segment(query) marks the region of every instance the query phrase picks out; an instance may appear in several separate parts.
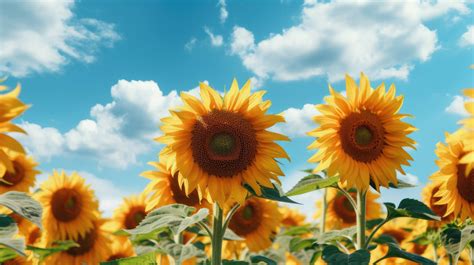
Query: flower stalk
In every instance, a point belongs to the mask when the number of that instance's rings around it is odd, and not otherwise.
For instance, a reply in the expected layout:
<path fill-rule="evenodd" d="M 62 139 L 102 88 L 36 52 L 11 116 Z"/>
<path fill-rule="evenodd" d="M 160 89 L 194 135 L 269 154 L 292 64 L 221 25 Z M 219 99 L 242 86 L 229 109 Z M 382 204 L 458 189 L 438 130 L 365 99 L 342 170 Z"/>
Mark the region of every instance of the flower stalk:
<path fill-rule="evenodd" d="M 357 245 L 358 249 L 365 249 L 366 247 L 366 233 L 365 235 L 366 227 L 366 195 L 367 191 L 363 191 L 359 190 L 357 192 L 357 205 L 356 214 L 357 220 L 356 218 L 357 224 Z"/>
<path fill-rule="evenodd" d="M 217 202 L 215 202 L 214 205 L 214 217 L 213 224 L 212 243 L 211 241 L 212 246 L 212 250 L 211 265 L 221 265 L 222 248 L 223 234 L 224 234 L 223 227 L 223 211 L 221 207 L 219 206 Z"/>

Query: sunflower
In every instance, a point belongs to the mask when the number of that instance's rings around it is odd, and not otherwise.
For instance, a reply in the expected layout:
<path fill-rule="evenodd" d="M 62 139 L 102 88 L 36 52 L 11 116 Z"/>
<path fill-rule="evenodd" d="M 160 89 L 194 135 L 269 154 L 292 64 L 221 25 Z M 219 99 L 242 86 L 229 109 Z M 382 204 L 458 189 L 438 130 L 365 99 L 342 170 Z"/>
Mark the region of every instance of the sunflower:
<path fill-rule="evenodd" d="M 170 170 L 169 171 L 163 162 L 150 162 L 149 165 L 153 166 L 157 169 L 148 171 L 142 173 L 143 176 L 151 180 L 151 182 L 145 187 L 144 193 L 150 195 L 146 204 L 146 212 L 158 208 L 162 206 L 176 203 L 183 204 L 197 208 L 201 208 L 207 205 L 205 201 L 200 201 L 197 189 L 188 194 L 186 194 L 183 188 L 183 182 L 179 183 L 179 173 L 172 174 Z"/>
<path fill-rule="evenodd" d="M 41 184 L 40 191 L 34 195 L 42 205 L 43 209 L 42 221 L 45 229 L 48 240 L 63 240 L 66 238 L 75 239 L 86 236 L 88 231 L 93 228 L 93 222 L 99 218 L 98 202 L 94 194 L 89 185 L 86 185 L 84 179 L 74 172 L 69 177 L 63 172 L 59 173 L 55 171 L 45 182 Z"/>
<path fill-rule="evenodd" d="M 326 227 L 330 229 L 340 229 L 356 225 L 356 214 L 350 202 L 345 195 L 338 190 L 333 188 L 327 190 L 327 204 Z M 381 217 L 381 205 L 376 201 L 381 195 L 374 193 L 369 190 L 366 196 L 366 216 L 367 220 L 375 219 Z M 319 219 L 322 213 L 322 202 L 320 199 L 316 204 L 317 211 L 314 216 L 315 219 Z M 356 192 L 351 190 L 349 193 L 354 199 L 356 195 Z"/>
<path fill-rule="evenodd" d="M 229 223 L 229 228 L 239 236 L 245 239 L 245 242 L 250 251 L 256 252 L 270 247 L 272 243 L 271 237 L 278 227 L 281 222 L 282 217 L 275 202 L 259 198 L 253 197 L 245 201 L 245 202 L 236 212 L 231 219 Z"/>
<path fill-rule="evenodd" d="M 33 262 L 29 257 L 17 256 L 14 258 L 3 262 L 2 265 L 33 265 Z"/>
<path fill-rule="evenodd" d="M 470 173 L 474 166 L 474 101 L 472 101 L 474 98 L 474 88 L 464 90 L 464 95 L 472 99 L 465 103 L 465 107 L 470 116 L 460 122 L 465 125 L 463 126 L 467 132 L 464 137 L 465 145 L 465 150 L 466 154 L 462 157 L 460 163 L 466 164 L 466 174 Z"/>
<path fill-rule="evenodd" d="M 440 169 L 430 177 L 435 184 L 439 186 L 439 189 L 434 196 L 440 198 L 434 203 L 437 205 L 447 205 L 445 216 L 452 214 L 459 217 L 464 220 L 468 217 L 474 218 L 474 169 L 466 175 L 466 169 L 467 165 L 459 162 L 466 152 L 466 142 L 463 140 L 467 132 L 461 129 L 451 135 L 447 134 L 446 139 L 446 145 L 442 143 L 437 143 L 437 148 L 435 152 L 439 159 L 435 162 Z"/>
<path fill-rule="evenodd" d="M 260 195 L 260 185 L 273 188 L 271 179 L 279 183 L 278 176 L 284 175 L 278 164 L 276 158 L 289 158 L 284 149 L 274 142 L 278 140 L 290 140 L 286 136 L 266 130 L 279 122 L 284 122 L 283 116 L 265 114 L 271 105 L 271 101 L 261 101 L 265 91 L 260 91 L 250 94 L 250 80 L 239 90 L 237 81 L 234 80 L 228 93 L 223 96 L 204 83 L 200 83 L 200 100 L 186 93 L 180 93 L 185 106 L 175 111 L 171 111 L 171 116 L 162 119 L 163 125 L 161 129 L 164 134 L 156 140 L 167 145 L 161 152 L 161 156 L 169 156 L 167 166 L 172 169 L 173 174 L 179 171 L 178 178 L 183 180 L 187 195 L 197 188 L 200 197 L 208 192 L 210 199 L 219 203 L 221 207 L 237 202 L 242 203 L 249 192 L 242 185 L 247 183 Z"/>
<path fill-rule="evenodd" d="M 339 173 L 341 182 L 344 187 L 351 188 L 355 187 L 359 190 L 367 190 L 371 182 L 378 189 L 380 185 L 386 187 L 391 183 L 397 184 L 396 171 L 406 174 L 400 165 L 409 165 L 408 161 L 413 159 L 403 148 L 410 147 L 415 148 L 415 142 L 406 136 L 417 129 L 412 126 L 400 120 L 410 115 L 397 113 L 403 104 L 403 96 L 395 96 L 395 85 L 391 85 L 389 91 L 385 93 L 385 87 L 383 83 L 374 90 L 370 85 L 368 78 L 362 73 L 359 88 L 352 78 L 346 75 L 346 84 L 347 98 L 342 95 L 329 86 L 331 95 L 325 98 L 326 103 L 315 106 L 321 114 L 313 118 L 320 126 L 307 134 L 317 138 L 308 148 L 320 150 L 309 159 L 309 162 L 319 163 L 314 172 L 326 170 L 331 177 Z"/>
<path fill-rule="evenodd" d="M 424 203 L 429 206 L 430 209 L 437 215 L 441 217 L 441 221 L 428 221 L 428 226 L 432 228 L 437 228 L 444 224 L 449 222 L 454 219 L 453 213 L 448 215 L 449 216 L 445 216 L 447 207 L 446 203 L 440 205 L 436 203 L 440 198 L 434 195 L 438 192 L 440 183 L 429 183 L 423 188 L 422 193 L 422 198 Z"/>
<path fill-rule="evenodd" d="M 111 244 L 110 245 L 110 252 L 108 258 L 105 259 L 105 261 L 111 261 L 125 258 L 135 256 L 135 252 L 133 247 L 130 241 L 124 241 L 126 242 L 121 241 L 113 240 Z"/>
<path fill-rule="evenodd" d="M 0 207 L 0 214 L 8 215 L 17 225 L 18 229 L 18 234 L 22 236 L 22 237 L 26 237 L 29 233 L 30 230 L 34 227 L 36 227 L 36 225 L 30 222 L 30 221 L 14 212 L 9 209 L 4 207 Z"/>
<path fill-rule="evenodd" d="M 290 227 L 301 226 L 305 224 L 306 224 L 306 216 L 300 212 L 296 209 L 294 209 L 286 207 L 279 207 L 280 214 L 282 215 L 282 219 L 281 223 L 283 227 Z"/>
<path fill-rule="evenodd" d="M 13 166 L 14 171 L 5 171 L 3 175 L 2 179 L 0 179 L 0 195 L 8 191 L 12 191 L 29 192 L 30 188 L 35 185 L 36 175 L 40 173 L 40 172 L 34 168 L 38 165 L 32 158 L 20 153 L 19 153 L 9 151 L 5 152 L 8 156 Z"/>
<path fill-rule="evenodd" d="M 64 264 L 72 265 L 93 264 L 99 264 L 99 262 L 106 260 L 110 255 L 110 250 L 107 246 L 111 243 L 107 233 L 104 227 L 104 219 L 98 219 L 93 222 L 92 228 L 82 235 L 80 235 L 75 239 L 66 236 L 66 240 L 73 240 L 80 246 L 71 248 L 66 251 L 60 252 L 47 258 L 45 264 L 55 264 L 59 265 Z M 55 244 L 48 240 L 47 246 L 51 246 Z"/>
<path fill-rule="evenodd" d="M 115 210 L 111 220 L 107 224 L 107 230 L 114 232 L 121 229 L 132 229 L 136 227 L 146 216 L 148 212 L 146 210 L 146 196 L 144 192 L 138 195 L 134 195 L 127 197 L 123 199 L 123 203 Z"/>
<path fill-rule="evenodd" d="M 18 99 L 21 89 L 17 84 L 16 88 L 9 92 L 4 94 L 0 94 L 0 176 L 4 175 L 6 171 L 14 172 L 14 168 L 12 163 L 5 152 L 5 149 L 24 154 L 25 151 L 22 145 L 13 138 L 5 133 L 14 132 L 26 133 L 23 129 L 10 122 L 23 113 L 27 108 L 29 107 Z M 0 85 L 0 91 L 6 89 L 6 86 Z M 0 83 L 4 81 L 3 78 Z"/>

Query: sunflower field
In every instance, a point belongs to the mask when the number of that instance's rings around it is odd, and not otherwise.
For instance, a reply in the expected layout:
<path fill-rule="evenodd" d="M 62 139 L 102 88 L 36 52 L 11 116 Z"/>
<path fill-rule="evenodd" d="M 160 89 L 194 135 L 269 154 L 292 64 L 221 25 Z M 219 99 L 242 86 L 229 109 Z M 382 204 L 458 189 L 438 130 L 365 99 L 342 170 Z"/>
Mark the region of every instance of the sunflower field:
<path fill-rule="evenodd" d="M 413 160 L 407 150 L 416 148 L 416 143 L 409 135 L 418 129 L 404 120 L 412 115 L 399 112 L 404 100 L 392 83 L 387 89 L 383 83 L 373 87 L 366 75 L 362 73 L 358 84 L 346 74 L 344 94 L 330 87 L 323 104 L 316 105 L 319 114 L 314 117 L 314 129 L 306 133 L 315 139 L 307 148 L 315 151 L 308 161 L 315 164 L 313 169 L 303 169 L 307 174 L 293 187 L 282 187 L 280 178 L 285 175 L 280 166 L 281 161 L 291 159 L 279 142 L 291 140 L 287 136 L 273 131 L 272 126 L 286 121 L 282 115 L 268 113 L 272 102 L 264 99 L 265 91 L 252 90 L 250 80 L 240 87 L 235 79 L 228 90 L 222 93 L 202 82 L 198 96 L 181 92 L 182 106 L 169 110 L 169 116 L 162 119 L 161 136 L 155 139 L 164 148 L 156 150 L 157 159 L 148 163 L 149 169 L 140 175 L 149 181 L 142 193 L 125 198 L 111 218 L 103 218 L 94 189 L 80 174 L 56 170 L 42 183 L 36 183 L 38 163 L 14 137 L 26 131 L 12 122 L 30 107 L 20 100 L 20 85 L 13 89 L 0 85 L 0 176 L 0 264 L 69 264 L 73 265 L 152 264 L 202 264 L 219 265 L 270 264 L 474 264 L 474 102 L 469 101 L 464 105 L 470 116 L 460 122 L 459 130 L 445 135 L 445 141 L 436 145 L 437 169 L 430 177 L 430 183 L 423 188 L 421 201 L 404 197 L 398 205 L 389 202 L 379 203 L 380 188 L 401 189 L 413 186 L 397 178 Z M 312 217 L 289 206 L 296 203 L 292 196 L 318 191 L 324 195 L 316 203 L 317 212 Z M 463 90 L 466 97 L 474 98 L 474 88 Z"/>

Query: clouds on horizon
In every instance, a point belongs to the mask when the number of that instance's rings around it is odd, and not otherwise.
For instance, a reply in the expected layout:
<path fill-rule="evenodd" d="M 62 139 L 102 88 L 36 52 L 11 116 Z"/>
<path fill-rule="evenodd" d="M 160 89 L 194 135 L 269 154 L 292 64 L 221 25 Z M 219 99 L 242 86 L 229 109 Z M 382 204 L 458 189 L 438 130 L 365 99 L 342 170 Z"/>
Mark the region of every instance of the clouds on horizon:
<path fill-rule="evenodd" d="M 0 43 L 2 43 L 0 51 L 0 74 L 7 74 L 22 78 L 32 73 L 57 72 L 70 61 L 75 60 L 92 64 L 96 59 L 95 55 L 101 47 L 111 47 L 113 43 L 120 39 L 120 35 L 116 32 L 114 24 L 91 18 L 77 18 L 73 12 L 75 1 L 1 1 L 0 9 L 9 16 L 0 16 Z"/>

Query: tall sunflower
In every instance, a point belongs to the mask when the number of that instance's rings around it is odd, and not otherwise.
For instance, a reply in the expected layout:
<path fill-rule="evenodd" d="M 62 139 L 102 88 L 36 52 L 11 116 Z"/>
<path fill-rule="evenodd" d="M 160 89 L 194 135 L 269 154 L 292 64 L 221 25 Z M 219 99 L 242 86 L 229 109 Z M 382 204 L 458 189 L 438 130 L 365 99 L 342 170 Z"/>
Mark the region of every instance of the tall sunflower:
<path fill-rule="evenodd" d="M 440 204 L 442 205 L 436 203 L 440 198 L 436 196 L 436 194 L 440 187 L 440 183 L 429 183 L 422 189 L 422 199 L 425 204 L 428 205 L 431 210 L 437 215 L 441 217 L 441 221 L 428 221 L 428 226 L 433 228 L 437 228 L 444 224 L 449 222 L 454 219 L 454 215 L 452 213 L 447 216 L 445 216 L 447 208 L 447 204 Z"/>
<path fill-rule="evenodd" d="M 136 227 L 146 216 L 148 212 L 146 209 L 146 193 L 142 193 L 138 195 L 134 195 L 124 198 L 122 203 L 119 207 L 115 209 L 114 213 L 111 219 L 107 224 L 107 229 L 113 232 L 122 229 L 132 229 Z"/>
<path fill-rule="evenodd" d="M 54 171 L 52 175 L 43 183 L 41 184 L 40 191 L 34 195 L 43 206 L 43 213 L 42 220 L 48 241 L 55 240 L 76 239 L 79 237 L 85 237 L 88 231 L 94 227 L 94 221 L 99 218 L 98 202 L 90 186 L 85 184 L 85 180 L 76 173 L 67 176 L 64 171 L 60 173 Z"/>
<path fill-rule="evenodd" d="M 326 104 L 322 104 L 315 106 L 321 114 L 313 118 L 320 126 L 307 134 L 317 138 L 308 148 L 313 149 L 318 149 L 317 153 L 310 158 L 309 162 L 320 163 L 313 171 L 318 172 L 326 169 L 330 177 L 339 173 L 341 182 L 347 188 L 356 188 L 360 190 L 367 190 L 371 181 L 377 189 L 381 186 L 388 187 L 390 183 L 397 184 L 396 171 L 406 174 L 400 165 L 409 165 L 408 161 L 413 159 L 403 148 L 407 147 L 415 148 L 415 141 L 406 136 L 417 129 L 401 120 L 409 115 L 398 113 L 403 103 L 403 96 L 395 96 L 395 87 L 392 83 L 387 93 L 383 83 L 374 90 L 370 85 L 367 75 L 361 74 L 359 88 L 351 77 L 346 75 L 346 88 L 347 98 L 342 95 L 329 86 L 330 96 L 325 97 Z"/>
<path fill-rule="evenodd" d="M 71 265 L 94 264 L 98 264 L 110 257 L 110 248 L 106 247 L 111 243 L 107 233 L 103 226 L 105 220 L 100 219 L 93 221 L 93 226 L 83 234 L 74 239 L 70 237 L 66 237 L 66 240 L 73 240 L 80 246 L 76 247 L 73 247 L 65 251 L 54 254 L 46 259 L 45 264 L 58 264 L 56 265 L 65 264 Z M 48 241 L 47 246 L 52 246 L 54 242 Z"/>
<path fill-rule="evenodd" d="M 15 132 L 26 133 L 23 129 L 12 123 L 11 121 L 23 113 L 27 108 L 29 107 L 18 99 L 21 89 L 20 85 L 17 85 L 16 88 L 9 92 L 4 94 L 0 94 L 0 176 L 3 176 L 7 170 L 10 172 L 15 172 L 14 167 L 8 156 L 5 152 L 5 150 L 9 150 L 24 154 L 25 151 L 22 145 L 6 133 Z M 0 85 L 0 90 L 1 91 L 5 90 L 7 86 Z M 0 80 L 0 84 L 4 81 L 5 80 Z"/>
<path fill-rule="evenodd" d="M 282 217 L 275 202 L 259 198 L 253 197 L 245 201 L 245 202 L 236 212 L 231 219 L 229 223 L 229 228 L 239 236 L 245 239 L 245 243 L 250 251 L 256 252 L 267 248 L 271 246 L 272 242 L 271 238 L 273 234 L 277 230 L 282 218 Z"/>
<path fill-rule="evenodd" d="M 200 100 L 186 93 L 181 93 L 181 98 L 185 104 L 179 109 L 171 112 L 171 116 L 162 119 L 163 125 L 161 129 L 164 134 L 156 140 L 168 146 L 162 150 L 161 155 L 170 156 L 167 166 L 172 169 L 173 175 L 179 171 L 178 178 L 182 178 L 187 195 L 197 188 L 200 197 L 207 192 L 212 200 L 217 202 L 223 207 L 236 201 L 242 203 L 248 193 L 242 184 L 246 183 L 252 187 L 257 193 L 261 193 L 260 186 L 272 187 L 271 179 L 279 183 L 278 176 L 284 176 L 275 158 L 288 158 L 287 154 L 282 147 L 274 142 L 278 140 L 289 140 L 286 136 L 266 130 L 279 122 L 284 122 L 283 116 L 265 114 L 271 105 L 270 101 L 262 101 L 263 90 L 250 94 L 250 80 L 240 90 L 235 79 L 228 92 L 223 97 L 213 89 L 204 83 L 200 84 Z"/>
<path fill-rule="evenodd" d="M 32 158 L 20 153 L 8 151 L 4 153 L 8 155 L 8 157 L 11 162 L 13 167 L 13 171 L 5 171 L 2 178 L 0 180 L 0 194 L 11 191 L 29 192 L 31 187 L 35 186 L 36 175 L 40 173 L 40 172 L 34 168 L 38 165 Z"/>
<path fill-rule="evenodd" d="M 330 229 L 340 229 L 356 225 L 356 213 L 346 196 L 336 189 L 331 188 L 327 190 L 327 204 L 326 227 Z M 366 196 L 366 216 L 367 220 L 375 219 L 381 217 L 381 205 L 376 201 L 381 195 L 374 193 L 369 190 Z M 313 217 L 318 220 L 322 213 L 322 201 L 320 200 L 316 202 L 316 207 L 317 211 Z M 356 195 L 356 191 L 350 191 L 349 194 L 355 199 Z"/>
<path fill-rule="evenodd" d="M 163 162 L 150 162 L 149 164 L 157 169 L 148 171 L 142 173 L 143 176 L 151 180 L 151 182 L 145 187 L 144 193 L 149 195 L 146 204 L 146 211 L 150 211 L 165 205 L 177 203 L 199 208 L 207 206 L 206 200 L 200 200 L 197 189 L 187 194 L 185 193 L 183 185 L 183 178 L 177 173 L 173 174 L 166 166 Z"/>
<path fill-rule="evenodd" d="M 458 216 L 462 219 L 466 219 L 467 217 L 474 218 L 474 169 L 466 175 L 466 164 L 460 163 L 460 159 L 466 154 L 466 144 L 465 140 L 466 131 L 461 129 L 451 135 L 447 134 L 446 139 L 446 145 L 442 143 L 437 143 L 437 148 L 435 152 L 439 159 L 435 162 L 440 169 L 430 177 L 435 184 L 439 186 L 439 190 L 435 193 L 435 197 L 440 197 L 434 205 L 447 205 L 445 216 L 452 214 Z"/>

